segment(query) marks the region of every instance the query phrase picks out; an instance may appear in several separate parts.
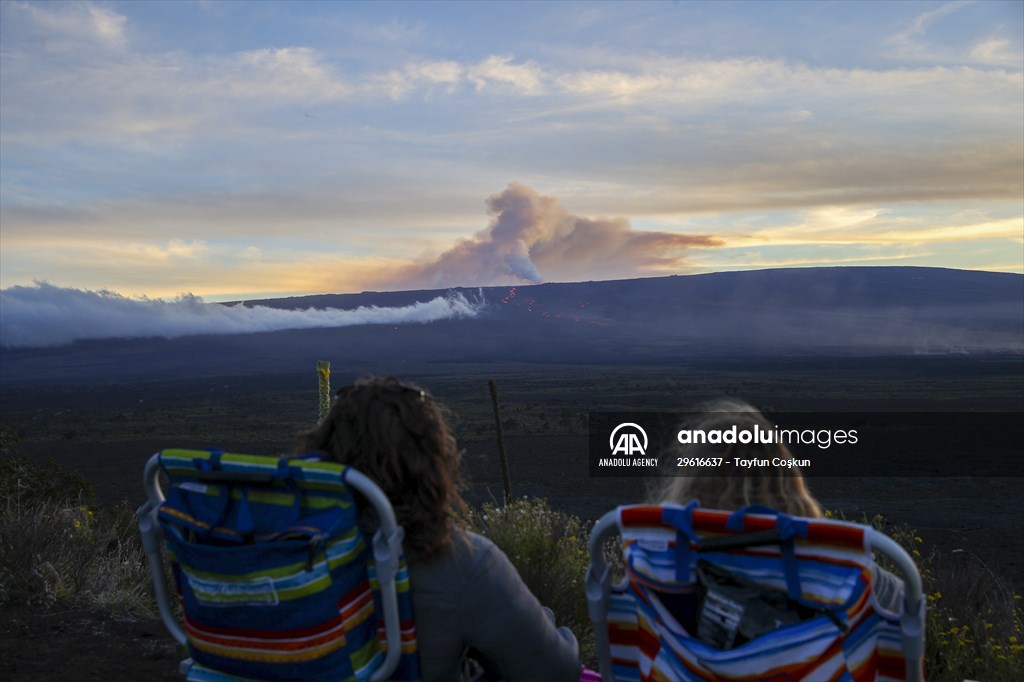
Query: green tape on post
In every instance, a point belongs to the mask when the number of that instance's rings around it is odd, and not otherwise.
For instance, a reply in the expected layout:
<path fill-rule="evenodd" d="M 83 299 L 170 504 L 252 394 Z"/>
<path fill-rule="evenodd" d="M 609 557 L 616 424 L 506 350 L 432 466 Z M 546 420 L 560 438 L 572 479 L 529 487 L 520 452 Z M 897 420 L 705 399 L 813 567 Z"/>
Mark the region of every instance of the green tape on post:
<path fill-rule="evenodd" d="M 330 386 L 330 362 L 321 360 L 317 362 L 317 371 L 319 382 L 319 404 L 318 423 L 323 421 L 327 416 L 330 406 L 330 399 L 331 395 Z"/>

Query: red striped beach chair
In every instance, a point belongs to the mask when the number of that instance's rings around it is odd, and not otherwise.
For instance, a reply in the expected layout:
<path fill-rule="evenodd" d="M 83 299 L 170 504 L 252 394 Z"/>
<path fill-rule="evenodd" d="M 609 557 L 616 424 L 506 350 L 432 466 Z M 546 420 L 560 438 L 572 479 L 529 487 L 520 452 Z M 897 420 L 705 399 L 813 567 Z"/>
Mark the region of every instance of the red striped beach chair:
<path fill-rule="evenodd" d="M 179 670 L 190 682 L 230 682 L 238 680 L 273 680 L 313 682 L 416 680 L 419 674 L 408 574 L 401 552 L 402 530 L 386 497 L 374 483 L 353 468 L 312 458 L 276 458 L 207 451 L 171 449 L 155 454 L 146 465 L 144 479 L 148 500 L 138 513 L 140 531 L 150 566 L 162 620 L 174 638 L 188 650 Z M 370 539 L 359 526 L 355 493 L 361 494 L 376 512 L 380 527 Z M 163 539 L 183 619 L 177 619 L 165 581 L 160 554 Z M 162 472 L 169 482 L 166 497 L 159 481 Z"/>
<path fill-rule="evenodd" d="M 868 527 L 847 522 L 791 517 L 761 506 L 733 512 L 707 510 L 691 505 L 625 506 L 609 512 L 595 525 L 590 542 L 591 565 L 587 575 L 588 608 L 594 625 L 601 676 L 605 682 L 734 682 L 747 681 L 878 682 L 923 680 L 924 606 L 920 576 L 910 556 L 892 539 Z M 710 592 L 703 581 L 708 570 L 734 577 L 737 582 L 776 595 L 802 611 L 800 618 L 724 648 L 708 643 L 743 617 L 716 599 L 709 605 Z M 902 573 L 904 588 L 902 613 L 887 612 L 874 597 L 875 564 L 873 551 L 886 556 Z M 627 577 L 614 585 L 604 555 L 605 541 L 619 533 L 622 538 Z"/>

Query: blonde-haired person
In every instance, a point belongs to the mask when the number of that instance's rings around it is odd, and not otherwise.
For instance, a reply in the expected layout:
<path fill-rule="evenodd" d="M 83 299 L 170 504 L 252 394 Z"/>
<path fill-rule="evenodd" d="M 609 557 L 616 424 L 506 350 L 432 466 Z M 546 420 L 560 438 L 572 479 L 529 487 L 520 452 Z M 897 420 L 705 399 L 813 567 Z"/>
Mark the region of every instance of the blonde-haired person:
<path fill-rule="evenodd" d="M 578 682 L 581 670 L 576 639 L 567 628 L 556 628 L 551 615 L 530 592 L 505 554 L 487 539 L 463 528 L 466 506 L 460 494 L 459 450 L 440 407 L 425 389 L 390 378 L 366 378 L 338 391 L 325 420 L 299 440 L 297 452 L 325 452 L 332 460 L 354 467 L 377 483 L 394 506 L 397 519 L 406 532 L 403 545 L 408 561 L 422 682 L 452 682 L 461 678 L 466 651 L 471 649 L 508 682 L 524 680 Z"/>
<path fill-rule="evenodd" d="M 791 515 L 820 519 L 823 515 L 820 505 L 811 495 L 799 469 L 778 466 L 737 469 L 734 476 L 670 476 L 660 479 L 649 495 L 650 501 L 655 503 L 670 502 L 684 503 L 699 499 L 701 506 L 718 509 L 737 509 L 754 504 L 765 505 Z M 735 425 L 738 431 L 752 431 L 756 425 L 762 431 L 774 431 L 774 425 L 752 406 L 744 402 L 735 400 L 721 400 L 702 406 L 699 418 L 684 426 L 693 431 L 727 430 Z M 789 449 L 782 443 L 720 444 L 700 444 L 692 454 L 701 457 L 721 457 L 730 462 L 737 457 L 748 459 L 793 459 Z"/>
<path fill-rule="evenodd" d="M 766 466 L 734 469 L 735 473 L 729 476 L 665 476 L 649 492 L 648 501 L 655 504 L 670 503 L 686 504 L 696 499 L 703 508 L 735 510 L 751 505 L 763 505 L 793 516 L 820 518 L 824 517 L 820 503 L 811 494 L 798 467 Z M 763 431 L 774 431 L 775 425 L 753 406 L 739 400 L 719 400 L 700 407 L 701 417 L 684 426 L 694 431 L 726 430 L 735 425 L 738 431 L 751 430 L 756 426 Z M 784 443 L 743 443 L 700 444 L 691 456 L 708 457 L 721 457 L 731 462 L 735 458 L 793 460 L 791 452 Z M 873 592 L 877 606 L 891 614 L 900 612 L 904 588 L 900 578 L 876 565 Z"/>

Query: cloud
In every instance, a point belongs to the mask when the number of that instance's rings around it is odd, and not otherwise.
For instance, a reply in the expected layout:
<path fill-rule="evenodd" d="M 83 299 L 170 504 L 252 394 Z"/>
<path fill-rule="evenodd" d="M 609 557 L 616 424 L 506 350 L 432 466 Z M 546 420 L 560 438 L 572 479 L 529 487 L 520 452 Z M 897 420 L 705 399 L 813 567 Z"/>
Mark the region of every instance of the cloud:
<path fill-rule="evenodd" d="M 788 257 L 771 258 L 759 252 L 741 252 L 734 254 L 730 254 L 730 258 L 708 264 L 718 271 L 728 269 L 777 268 L 784 268 L 802 266 L 827 267 L 835 265 L 858 264 L 872 264 L 890 261 L 905 261 L 917 257 L 921 254 L 888 254 L 866 253 L 845 257 L 831 257 L 827 255 L 822 255 L 815 257 Z"/>
<path fill-rule="evenodd" d="M 852 26 L 866 42 L 860 50 L 791 50 L 751 41 L 697 37 L 680 51 L 677 31 L 652 16 L 643 22 L 650 41 L 624 40 L 615 14 L 633 15 L 634 9 L 590 9 L 605 20 L 565 34 L 564 43 L 510 40 L 514 30 L 469 31 L 442 18 L 369 23 L 345 11 L 311 31 L 309 21 L 275 27 L 273 47 L 253 16 L 252 32 L 220 40 L 225 23 L 208 22 L 196 36 L 182 35 L 191 27 L 105 4 L 0 2 L 3 30 L 2 166 L 3 287 L 40 280 L 164 296 L 187 290 L 208 296 L 258 290 L 269 294 L 459 282 L 623 277 L 679 271 L 688 246 L 665 225 L 693 225 L 716 214 L 722 220 L 698 232 L 719 235 L 743 212 L 775 212 L 834 206 L 931 205 L 938 225 L 963 202 L 1020 202 L 1024 180 L 1021 122 L 1024 86 L 1017 35 L 981 10 L 955 4 L 890 11 L 909 20 L 898 27 L 903 41 L 945 50 L 942 61 L 889 60 L 873 53 L 883 36 Z M 576 234 L 507 237 L 480 232 L 479 199 L 516 176 L 537 184 L 574 210 Z M 615 40 L 593 40 L 603 28 L 612 28 Z M 839 238 L 855 237 L 862 224 L 851 224 Z M 688 31 L 706 31 L 708 21 L 696 21 Z M 234 255 L 258 246 L 243 263 Z M 194 249 L 170 248 L 171 238 Z"/>
<path fill-rule="evenodd" d="M 1024 150 L 1019 141 L 975 141 L 972 146 L 937 142 L 930 148 L 913 146 L 857 150 L 854 140 L 825 140 L 812 132 L 792 135 L 762 134 L 763 140 L 754 135 L 735 134 L 735 140 L 722 142 L 721 156 L 727 159 L 739 157 L 743 148 L 749 157 L 730 163 L 703 166 L 698 177 L 686 165 L 638 167 L 633 174 L 633 181 L 655 183 L 656 191 L 622 195 L 619 204 L 630 215 L 720 213 L 820 206 L 874 205 L 901 202 L 937 202 L 953 200 L 1019 200 L 1024 186 Z M 784 143 L 787 148 L 781 152 L 771 146 Z"/>
<path fill-rule="evenodd" d="M 364 90 L 366 94 L 377 95 L 383 94 L 393 100 L 402 100 L 417 89 L 424 89 L 426 94 L 430 94 L 434 88 L 441 86 L 442 91 L 450 95 L 462 80 L 465 70 L 463 65 L 451 60 L 441 60 L 437 61 L 413 61 L 398 69 L 393 69 L 385 73 L 371 75 Z"/>
<path fill-rule="evenodd" d="M 1022 53 L 1014 50 L 1011 41 L 999 35 L 991 35 L 975 42 L 968 47 L 959 44 L 952 46 L 929 40 L 928 33 L 934 24 L 977 3 L 971 0 L 946 3 L 917 15 L 902 29 L 887 37 L 886 42 L 892 49 L 895 57 L 919 62 L 948 63 L 967 63 L 1008 68 L 1019 71 L 1024 61 Z"/>
<path fill-rule="evenodd" d="M 998 269 L 1020 272 L 1024 269 L 1024 251 L 1019 247 L 1024 241 L 1024 218 L 1018 207 L 1010 206 L 998 211 L 967 210 L 951 215 L 938 215 L 912 207 L 861 207 L 834 206 L 796 212 L 787 216 L 758 217 L 744 226 L 724 226 L 715 232 L 724 243 L 722 247 L 702 253 L 692 265 L 705 270 L 742 269 L 758 267 L 824 266 L 848 264 L 881 264 L 898 260 L 908 264 L 988 270 Z M 1007 265 L 1007 258 L 1015 253 L 1022 257 L 1014 266 Z"/>
<path fill-rule="evenodd" d="M 224 61 L 214 61 L 199 87 L 218 97 L 231 96 L 252 100 L 257 100 L 267 97 L 290 100 L 313 101 L 326 101 L 340 99 L 351 94 L 352 88 L 335 74 L 332 68 L 315 50 L 305 47 L 271 48 L 240 52 Z"/>
<path fill-rule="evenodd" d="M 50 50 L 95 49 L 119 49 L 126 43 L 125 29 L 128 18 L 106 7 L 85 2 L 41 5 L 24 3 L 11 3 L 11 11 L 24 13 L 34 28 L 47 37 L 41 39 Z"/>
<path fill-rule="evenodd" d="M 189 335 L 251 333 L 290 329 L 341 327 L 370 324 L 396 324 L 425 323 L 445 319 L 476 317 L 484 307 L 482 300 L 469 300 L 459 292 L 406 306 L 389 308 L 366 306 L 353 309 L 318 309 L 294 310 L 255 306 L 207 304 L 200 298 L 190 295 L 182 295 L 171 301 L 144 298 L 132 299 L 110 291 L 94 291 L 58 287 L 45 282 L 30 287 L 18 286 L 0 290 L 0 347 L 35 347 L 58 346 L 86 339 L 159 337 L 172 338 Z"/>
<path fill-rule="evenodd" d="M 906 29 L 895 34 L 894 39 L 898 42 L 905 42 L 924 35 L 931 24 L 943 18 L 959 11 L 974 3 L 963 0 L 958 0 L 953 2 L 948 2 L 917 15 L 913 18 Z"/>
<path fill-rule="evenodd" d="M 181 135 L 218 138 L 284 108 L 326 104 L 387 105 L 417 97 L 428 98 L 442 92 L 458 110 L 472 103 L 496 108 L 491 114 L 500 114 L 510 95 L 523 97 L 537 115 L 578 115 L 581 107 L 676 107 L 676 117 L 723 107 L 761 105 L 777 101 L 813 111 L 818 100 L 839 105 L 855 100 L 859 112 L 878 108 L 864 104 L 865 99 L 891 104 L 894 92 L 917 103 L 912 109 L 926 113 L 941 101 L 944 118 L 988 110 L 1008 96 L 1020 99 L 1020 73 L 1006 40 L 995 37 L 983 40 L 960 56 L 960 62 L 1016 66 L 1016 73 L 996 73 L 971 68 L 897 69 L 886 70 L 819 68 L 799 62 L 774 58 L 693 59 L 620 55 L 624 68 L 583 69 L 568 63 L 544 63 L 510 54 L 489 54 L 476 59 L 432 58 L 406 54 L 394 60 L 376 56 L 358 69 L 322 49 L 301 45 L 207 54 L 147 49 L 143 41 L 130 41 L 128 19 L 113 10 L 88 3 L 66 3 L 44 7 L 15 4 L 10 12 L 11 34 L 18 30 L 56 42 L 72 34 L 82 49 L 69 54 L 23 40 L 8 40 L 5 49 L 5 135 L 12 140 L 34 140 L 45 134 L 49 139 L 130 146 L 137 137 Z M 903 49 L 921 39 L 928 26 L 964 6 L 954 3 L 923 13 L 891 39 Z M 121 45 L 116 54 L 91 47 Z M 964 88 L 972 90 L 972 97 L 960 96 Z M 500 115 L 477 120 L 502 121 Z"/>
<path fill-rule="evenodd" d="M 975 62 L 996 66 L 1015 67 L 1019 68 L 1024 61 L 1024 54 L 1014 51 L 1010 41 L 1004 38 L 995 37 L 980 41 L 973 46 L 970 51 L 970 56 Z"/>
<path fill-rule="evenodd" d="M 1024 234 L 1024 216 L 994 219 L 962 219 L 946 224 L 934 225 L 934 218 L 888 216 L 882 209 L 852 210 L 843 206 L 808 211 L 805 220 L 795 224 L 771 227 L 740 234 L 723 233 L 719 235 L 729 247 L 743 246 L 864 245 L 870 244 L 890 246 L 937 243 L 966 242 L 991 239 L 1012 240 Z"/>
<path fill-rule="evenodd" d="M 466 74 L 467 80 L 472 83 L 478 92 L 482 91 L 486 88 L 497 86 L 507 86 L 526 95 L 538 95 L 544 90 L 543 82 L 545 77 L 541 69 L 531 62 L 519 64 L 514 63 L 514 57 L 510 55 L 493 55 L 486 58 L 479 63 L 470 67 Z"/>
<path fill-rule="evenodd" d="M 524 184 L 512 182 L 505 190 L 486 199 L 488 212 L 493 216 L 490 225 L 472 238 L 461 241 L 433 260 L 399 268 L 382 276 L 380 284 L 401 287 L 471 286 L 516 282 L 540 282 L 545 279 L 568 280 L 583 278 L 605 279 L 640 276 L 685 267 L 684 254 L 688 248 L 717 246 L 719 241 L 707 235 L 691 235 L 633 230 L 626 218 L 586 218 L 569 213 L 554 197 L 544 196 Z"/>
<path fill-rule="evenodd" d="M 590 71 L 570 73 L 559 76 L 556 83 L 567 92 L 585 95 L 595 95 L 616 98 L 620 97 L 624 98 L 638 95 L 653 96 L 660 90 L 674 85 L 672 78 L 664 74 L 631 74 L 619 71 Z"/>
<path fill-rule="evenodd" d="M 209 246 L 200 241 L 187 241 L 172 239 L 164 245 L 141 243 L 109 244 L 105 245 L 105 260 L 123 261 L 128 260 L 135 263 L 143 262 L 167 264 L 173 264 L 183 260 L 194 260 L 202 256 L 209 251 Z"/>

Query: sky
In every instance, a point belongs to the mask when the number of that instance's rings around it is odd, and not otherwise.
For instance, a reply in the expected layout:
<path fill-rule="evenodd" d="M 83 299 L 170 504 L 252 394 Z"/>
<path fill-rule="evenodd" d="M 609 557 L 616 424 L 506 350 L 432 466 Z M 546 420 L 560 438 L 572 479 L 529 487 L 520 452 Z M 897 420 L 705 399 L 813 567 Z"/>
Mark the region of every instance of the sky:
<path fill-rule="evenodd" d="M 13 292 L 79 289 L 112 298 L 194 296 L 220 301 L 320 293 L 607 279 L 767 268 L 842 265 L 921 265 L 1024 273 L 1024 2 L 600 2 L 514 3 L 0 2 L 0 7 L 0 289 Z"/>

